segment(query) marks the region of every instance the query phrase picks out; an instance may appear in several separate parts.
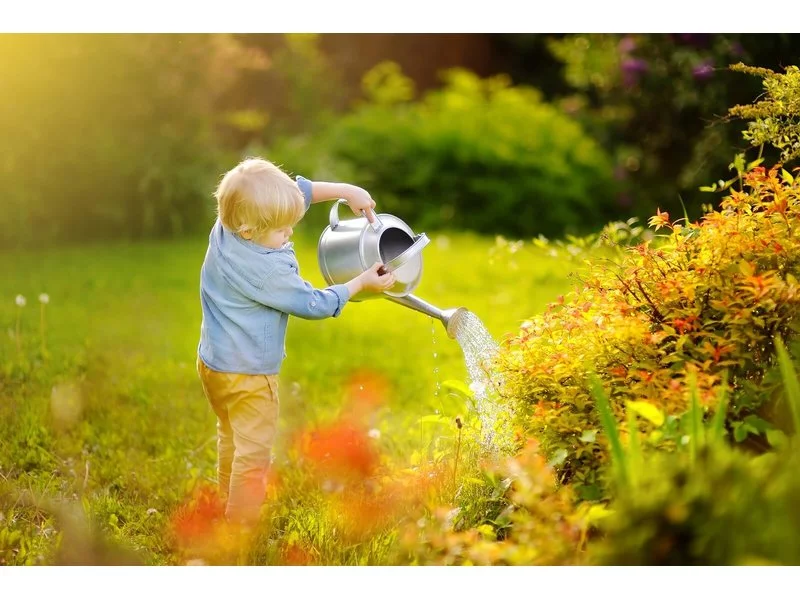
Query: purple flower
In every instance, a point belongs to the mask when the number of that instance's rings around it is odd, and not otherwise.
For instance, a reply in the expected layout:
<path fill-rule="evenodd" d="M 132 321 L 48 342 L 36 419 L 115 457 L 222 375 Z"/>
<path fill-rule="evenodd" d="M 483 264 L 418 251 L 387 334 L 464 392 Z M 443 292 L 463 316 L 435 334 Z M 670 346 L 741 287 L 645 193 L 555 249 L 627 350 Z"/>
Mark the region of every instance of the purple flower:
<path fill-rule="evenodd" d="M 623 78 L 623 82 L 626 87 L 632 87 L 637 83 L 641 74 L 648 71 L 649 66 L 646 60 L 635 58 L 629 58 L 622 61 L 621 68 Z"/>
<path fill-rule="evenodd" d="M 704 80 L 708 79 L 713 76 L 714 69 L 713 68 L 713 64 L 708 60 L 704 60 L 695 66 L 692 70 L 693 77 L 697 80 Z"/>

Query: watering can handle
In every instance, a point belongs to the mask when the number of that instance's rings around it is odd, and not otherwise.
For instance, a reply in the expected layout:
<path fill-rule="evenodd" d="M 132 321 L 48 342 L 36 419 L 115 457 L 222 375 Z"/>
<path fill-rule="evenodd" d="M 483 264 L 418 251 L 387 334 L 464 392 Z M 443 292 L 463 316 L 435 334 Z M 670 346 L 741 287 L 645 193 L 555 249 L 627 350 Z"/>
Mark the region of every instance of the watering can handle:
<path fill-rule="evenodd" d="M 347 200 L 343 199 L 338 199 L 334 204 L 331 209 L 329 217 L 329 222 L 331 230 L 335 230 L 339 223 L 339 218 L 338 209 L 340 204 L 347 204 Z M 377 214 L 373 212 L 374 221 L 371 225 L 373 230 L 377 232 L 381 230 L 383 226 Z M 361 213 L 366 219 L 366 211 L 362 209 Z"/>

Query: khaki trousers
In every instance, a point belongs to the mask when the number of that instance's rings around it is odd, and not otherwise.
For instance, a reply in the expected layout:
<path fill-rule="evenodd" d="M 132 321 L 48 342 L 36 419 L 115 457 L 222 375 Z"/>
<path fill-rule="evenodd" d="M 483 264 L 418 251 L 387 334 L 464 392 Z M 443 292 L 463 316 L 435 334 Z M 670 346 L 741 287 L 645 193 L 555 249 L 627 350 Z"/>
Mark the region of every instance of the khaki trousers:
<path fill-rule="evenodd" d="M 258 520 L 261 506 L 264 500 L 266 475 L 271 462 L 273 445 L 276 433 L 279 410 L 278 375 L 253 375 L 218 372 L 211 369 L 198 357 L 197 368 L 205 394 L 217 418 L 218 479 L 221 495 L 227 500 L 225 517 L 230 521 L 252 524 Z"/>

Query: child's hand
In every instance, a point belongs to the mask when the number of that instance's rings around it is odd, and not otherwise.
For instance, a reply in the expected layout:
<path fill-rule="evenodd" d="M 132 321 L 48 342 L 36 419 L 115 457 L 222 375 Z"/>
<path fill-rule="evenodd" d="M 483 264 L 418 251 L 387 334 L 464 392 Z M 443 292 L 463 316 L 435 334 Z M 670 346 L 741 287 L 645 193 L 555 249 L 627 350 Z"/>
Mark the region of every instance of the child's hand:
<path fill-rule="evenodd" d="M 382 292 L 391 288 L 396 283 L 396 279 L 394 273 L 379 274 L 379 270 L 384 266 L 379 262 L 377 262 L 368 269 L 358 276 L 361 284 L 361 289 L 365 291 L 378 292 Z"/>
<path fill-rule="evenodd" d="M 348 205 L 356 216 L 360 216 L 363 209 L 366 213 L 366 217 L 370 223 L 374 222 L 374 209 L 376 204 L 367 191 L 357 186 L 351 185 L 347 185 L 347 192 L 342 196 L 347 200 Z"/>

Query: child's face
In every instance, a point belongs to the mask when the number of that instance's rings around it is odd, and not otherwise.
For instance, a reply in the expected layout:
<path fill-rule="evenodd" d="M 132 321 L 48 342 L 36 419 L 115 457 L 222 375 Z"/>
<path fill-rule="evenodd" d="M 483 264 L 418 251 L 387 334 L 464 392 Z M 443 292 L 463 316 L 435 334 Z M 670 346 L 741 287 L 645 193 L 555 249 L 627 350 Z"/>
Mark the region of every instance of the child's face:
<path fill-rule="evenodd" d="M 257 243 L 265 247 L 273 249 L 279 249 L 288 241 L 293 233 L 293 228 L 290 226 L 283 228 L 267 230 L 259 239 L 253 240 Z"/>

